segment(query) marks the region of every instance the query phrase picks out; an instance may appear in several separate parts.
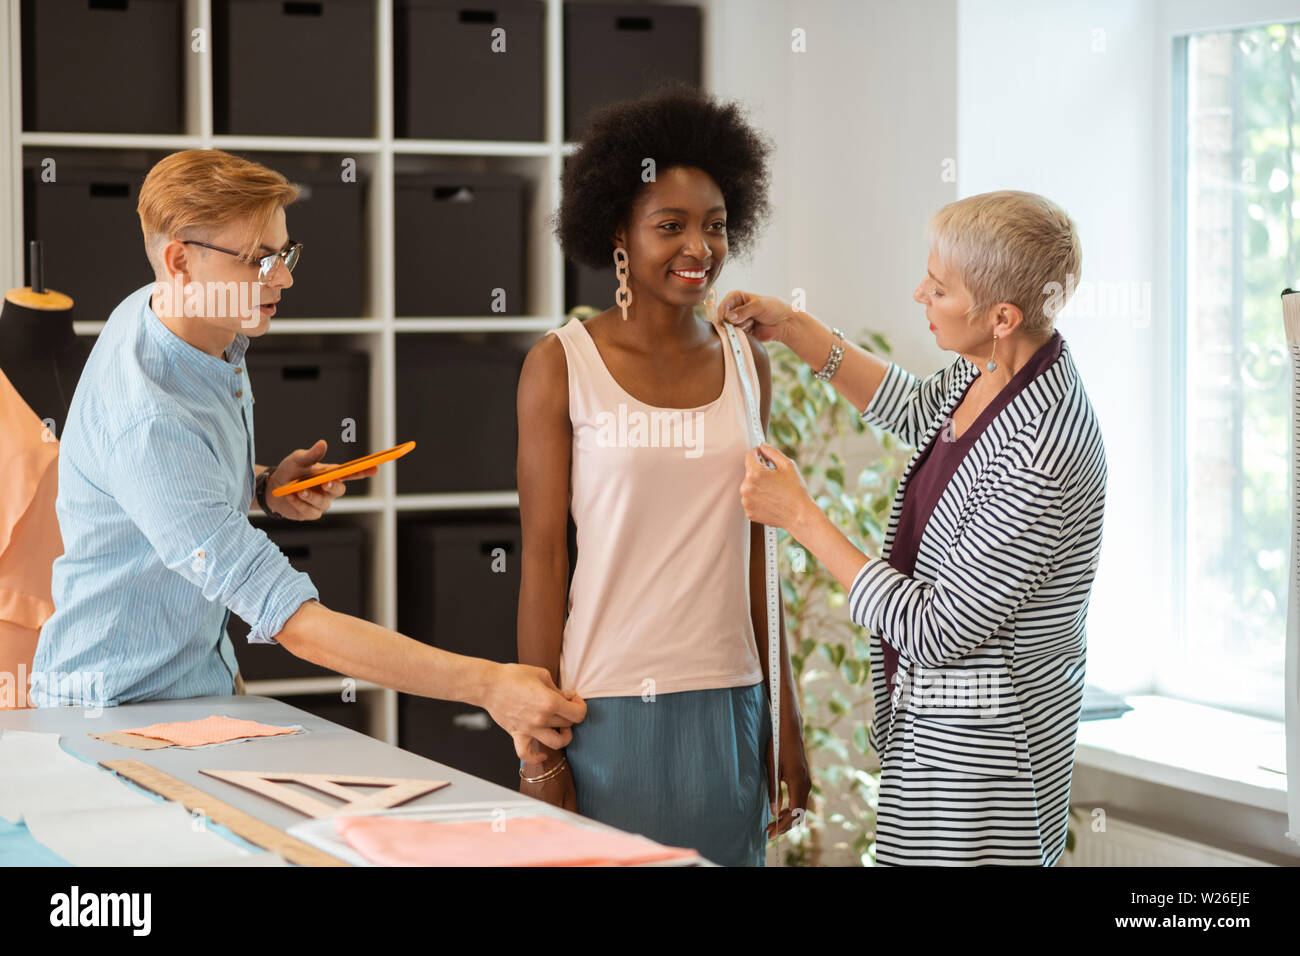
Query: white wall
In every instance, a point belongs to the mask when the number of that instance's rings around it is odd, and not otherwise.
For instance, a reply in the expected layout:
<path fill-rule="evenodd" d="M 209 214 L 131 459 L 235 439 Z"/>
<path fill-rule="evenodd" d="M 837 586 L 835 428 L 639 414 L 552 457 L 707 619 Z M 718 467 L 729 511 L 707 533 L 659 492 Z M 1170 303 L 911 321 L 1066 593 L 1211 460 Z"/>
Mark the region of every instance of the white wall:
<path fill-rule="evenodd" d="M 772 199 L 775 212 L 751 262 L 734 261 L 723 270 L 718 291 L 743 288 L 788 299 L 796 286 L 806 291 L 808 312 L 848 333 L 871 328 L 888 336 L 899 362 L 919 374 L 937 370 L 952 360 L 936 348 L 922 309 L 910 296 L 925 271 L 924 225 L 933 211 L 956 197 L 956 183 L 941 181 L 941 163 L 956 155 L 956 0 L 711 0 L 707 7 L 706 85 L 716 93 L 741 100 L 775 141 Z M 806 31 L 807 53 L 791 52 L 793 29 Z"/>

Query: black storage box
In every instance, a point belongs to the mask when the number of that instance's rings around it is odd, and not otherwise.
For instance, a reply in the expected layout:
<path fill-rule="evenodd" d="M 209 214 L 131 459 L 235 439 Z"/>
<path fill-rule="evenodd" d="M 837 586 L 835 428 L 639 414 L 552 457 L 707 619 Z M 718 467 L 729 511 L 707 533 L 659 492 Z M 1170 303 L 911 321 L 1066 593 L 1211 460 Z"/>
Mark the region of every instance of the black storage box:
<path fill-rule="evenodd" d="M 272 322 L 272 329 L 276 318 L 361 317 L 363 312 L 362 277 L 366 270 L 364 238 L 364 180 L 346 182 L 341 179 L 339 162 L 325 162 L 320 169 L 298 168 L 270 159 L 263 163 L 275 169 L 300 188 L 299 198 L 284 209 L 289 236 L 303 244 L 300 260 L 292 273 L 293 285 L 285 291 Z"/>
<path fill-rule="evenodd" d="M 137 208 L 139 190 L 148 169 L 136 168 L 79 166 L 55 155 L 54 182 L 43 182 L 41 166 L 24 168 L 26 240 L 42 240 L 45 286 L 73 297 L 79 321 L 105 321 L 122 300 L 137 289 L 155 280 L 147 258 Z"/>
<path fill-rule="evenodd" d="M 508 521 L 400 522 L 398 536 L 398 629 L 404 634 L 451 652 L 503 662 L 517 661 L 516 614 L 520 576 L 521 533 L 517 519 Z M 399 699 L 399 746 L 504 786 L 518 787 L 518 763 L 511 738 L 480 708 L 403 694 Z"/>
<path fill-rule="evenodd" d="M 680 80 L 698 87 L 701 81 L 700 34 L 700 13 L 697 7 L 644 4 L 564 3 L 565 138 L 578 140 L 592 110 L 614 101 L 637 98 L 671 80 Z"/>
<path fill-rule="evenodd" d="M 398 747 L 482 779 L 516 790 L 519 785 L 519 765 L 511 737 L 493 721 L 486 711 L 467 704 L 400 694 L 398 702 L 399 726 Z"/>
<path fill-rule="evenodd" d="M 181 0 L 25 0 L 21 4 L 22 26 L 23 129 L 37 131 L 106 132 L 175 134 L 183 132 L 183 98 L 182 61 L 189 43 L 182 25 Z"/>
<path fill-rule="evenodd" d="M 505 344 L 479 345 L 438 334 L 416 335 L 401 333 L 397 349 L 397 440 L 416 440 L 417 448 L 398 463 L 396 486 L 399 494 L 469 491 L 507 491 L 516 488 L 516 448 L 517 436 L 516 393 L 524 352 Z"/>
<path fill-rule="evenodd" d="M 394 0 L 394 64 L 395 134 L 400 137 L 446 139 L 539 141 L 544 139 L 544 4 L 538 0 L 497 0 L 468 6 L 463 0 Z"/>
<path fill-rule="evenodd" d="M 614 269 L 598 270 L 566 260 L 565 308 L 567 313 L 580 306 L 592 307 L 601 312 L 615 304 L 618 281 Z"/>
<path fill-rule="evenodd" d="M 307 527 L 265 521 L 258 524 L 283 552 L 293 567 L 308 574 L 319 593 L 321 603 L 333 610 L 364 618 L 363 548 L 364 538 L 362 529 L 354 525 L 311 526 Z M 232 612 L 228 617 L 227 631 L 234 647 L 241 675 L 245 681 L 253 680 L 332 676 L 333 672 L 295 656 L 277 644 L 250 644 L 247 640 L 250 626 Z"/>
<path fill-rule="evenodd" d="M 361 696 L 352 701 L 344 701 L 340 694 L 331 694 L 289 695 L 277 698 L 288 704 L 343 727 L 364 734 L 369 734 L 368 717 L 368 707 Z"/>
<path fill-rule="evenodd" d="M 369 137 L 374 136 L 375 13 L 374 0 L 212 0 L 214 121 L 216 133 L 277 136 Z"/>
<path fill-rule="evenodd" d="M 491 173 L 402 174 L 395 177 L 396 267 L 396 315 L 401 316 L 495 316 L 524 314 L 524 212 L 525 180 L 515 175 Z"/>
<path fill-rule="evenodd" d="M 371 446 L 369 410 L 369 357 L 365 351 L 344 349 L 284 350 L 269 348 L 254 340 L 244 357 L 255 402 L 254 417 L 255 461 L 273 468 L 295 449 L 308 448 L 322 437 L 327 443 L 325 462 L 339 464 L 382 450 Z M 369 486 L 369 478 L 348 482 L 348 495 L 366 494 Z"/>

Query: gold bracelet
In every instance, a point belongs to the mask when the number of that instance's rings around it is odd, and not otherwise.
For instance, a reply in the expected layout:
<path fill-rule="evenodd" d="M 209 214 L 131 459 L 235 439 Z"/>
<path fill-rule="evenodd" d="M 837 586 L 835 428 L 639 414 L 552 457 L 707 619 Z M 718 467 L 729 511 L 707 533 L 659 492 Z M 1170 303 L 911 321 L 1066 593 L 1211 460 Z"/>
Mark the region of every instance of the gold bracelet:
<path fill-rule="evenodd" d="M 522 766 L 519 770 L 520 777 L 526 782 L 531 784 L 543 782 L 552 778 L 559 774 L 567 765 L 567 758 L 562 755 L 561 761 L 554 767 L 540 775 L 535 777 L 525 776 Z"/>

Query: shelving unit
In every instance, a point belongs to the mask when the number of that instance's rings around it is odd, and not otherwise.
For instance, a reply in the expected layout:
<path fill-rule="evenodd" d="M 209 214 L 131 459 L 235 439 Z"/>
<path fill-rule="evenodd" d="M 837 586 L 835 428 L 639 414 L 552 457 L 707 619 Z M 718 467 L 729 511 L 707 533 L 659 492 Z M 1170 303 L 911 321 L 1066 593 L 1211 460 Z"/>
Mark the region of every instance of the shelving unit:
<path fill-rule="evenodd" d="M 8 272 L 11 285 L 23 284 L 22 168 L 24 151 L 35 149 L 162 150 L 214 147 L 243 154 L 314 153 L 357 158 L 358 179 L 365 177 L 368 243 L 364 263 L 365 315 L 349 318 L 274 318 L 265 342 L 305 335 L 342 337 L 330 340 L 370 353 L 370 434 L 375 448 L 389 447 L 408 437 L 396 434 L 396 348 L 406 333 L 493 333 L 531 339 L 564 321 L 564 261 L 547 222 L 557 203 L 562 162 L 575 146 L 563 141 L 563 0 L 544 0 L 545 49 L 544 142 L 520 142 L 400 139 L 394 137 L 394 75 L 393 0 L 375 0 L 375 131 L 370 138 L 344 138 L 218 135 L 214 133 L 212 0 L 185 0 L 183 18 L 186 41 L 201 29 L 206 40 L 206 52 L 184 54 L 185 132 L 179 136 L 27 131 L 16 134 L 22 120 L 20 0 L 1 0 L 0 50 L 5 50 L 7 93 L 0 98 L 0 169 L 8 167 L 8 209 L 0 212 L 0 266 Z M 525 284 L 528 314 L 521 316 L 396 317 L 395 312 L 395 176 L 407 169 L 447 169 L 469 171 L 488 170 L 526 175 Z M 458 494 L 396 494 L 396 469 L 389 467 L 368 482 L 369 493 L 341 498 L 330 511 L 362 523 L 367 530 L 369 619 L 390 628 L 397 628 L 397 525 L 399 513 L 518 508 L 516 489 Z M 398 742 L 397 693 L 358 680 L 358 700 L 369 704 L 369 733 L 393 745 Z M 277 696 L 340 692 L 339 678 L 312 678 L 248 682 L 248 692 Z M 73 324 L 78 334 L 97 335 L 105 321 L 82 318 Z M 292 233 L 293 206 L 286 210 Z"/>

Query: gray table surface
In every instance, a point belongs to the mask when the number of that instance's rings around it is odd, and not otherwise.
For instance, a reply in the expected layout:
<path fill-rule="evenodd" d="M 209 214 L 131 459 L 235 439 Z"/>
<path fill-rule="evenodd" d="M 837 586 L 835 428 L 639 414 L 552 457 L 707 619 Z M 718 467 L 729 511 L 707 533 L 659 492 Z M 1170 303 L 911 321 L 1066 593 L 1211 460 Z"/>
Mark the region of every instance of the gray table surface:
<path fill-rule="evenodd" d="M 92 760 L 137 759 L 175 777 L 283 831 L 308 818 L 294 810 L 255 793 L 201 773 L 201 769 L 251 770 L 385 776 L 449 781 L 451 785 L 403 805 L 412 807 L 473 802 L 499 802 L 504 805 L 533 799 L 519 793 L 392 746 L 299 709 L 279 700 L 247 694 L 149 702 L 98 709 L 54 708 L 0 711 L 0 729 L 60 734 L 63 749 Z M 247 740 L 226 746 L 197 749 L 174 747 L 152 750 L 137 750 L 97 740 L 88 736 L 163 722 L 202 719 L 214 714 L 278 725 L 301 725 L 306 733 Z M 564 815 L 589 826 L 602 824 L 563 810 Z M 324 802 L 333 803 L 328 796 L 317 794 Z"/>

